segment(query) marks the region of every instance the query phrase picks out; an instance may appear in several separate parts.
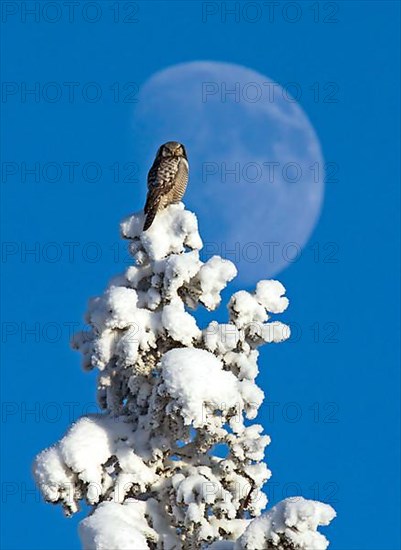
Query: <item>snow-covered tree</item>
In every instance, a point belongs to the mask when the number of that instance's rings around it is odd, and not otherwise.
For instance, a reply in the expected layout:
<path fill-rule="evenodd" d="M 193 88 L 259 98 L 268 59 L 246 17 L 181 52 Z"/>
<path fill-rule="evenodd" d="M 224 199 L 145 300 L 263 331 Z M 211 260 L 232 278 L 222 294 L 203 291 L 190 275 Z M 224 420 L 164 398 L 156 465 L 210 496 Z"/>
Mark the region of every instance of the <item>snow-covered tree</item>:
<path fill-rule="evenodd" d="M 284 286 L 276 280 L 259 281 L 254 292 L 238 291 L 229 300 L 227 322 L 223 324 L 214 321 L 202 329 L 188 310 L 202 306 L 212 311 L 220 305 L 221 292 L 236 275 L 236 267 L 217 255 L 202 263 L 199 255 L 202 245 L 195 216 L 180 204 L 171 205 L 159 214 L 151 228 L 144 234 L 142 211 L 125 219 L 121 225 L 122 236 L 128 240 L 133 263 L 123 274 L 113 279 L 103 295 L 90 301 L 86 321 L 91 329 L 74 335 L 72 346 L 82 352 L 84 369 L 98 369 L 98 401 L 103 412 L 81 417 L 58 443 L 38 455 L 34 464 L 34 476 L 46 500 L 63 506 L 67 516 L 77 512 L 81 499 L 93 507 L 90 515 L 81 521 L 79 530 L 84 549 L 104 550 L 181 549 L 187 550 L 204 548 L 240 550 L 287 549 L 326 549 L 328 542 L 317 530 L 319 525 L 327 525 L 336 514 L 330 506 L 298 497 L 286 500 L 263 514 L 267 501 L 261 487 L 272 475 L 263 461 L 265 449 L 270 440 L 259 424 L 251 424 L 265 395 L 256 384 L 258 349 L 261 344 L 279 342 L 289 337 L 289 327 L 271 317 L 284 311 L 288 305 Z"/>

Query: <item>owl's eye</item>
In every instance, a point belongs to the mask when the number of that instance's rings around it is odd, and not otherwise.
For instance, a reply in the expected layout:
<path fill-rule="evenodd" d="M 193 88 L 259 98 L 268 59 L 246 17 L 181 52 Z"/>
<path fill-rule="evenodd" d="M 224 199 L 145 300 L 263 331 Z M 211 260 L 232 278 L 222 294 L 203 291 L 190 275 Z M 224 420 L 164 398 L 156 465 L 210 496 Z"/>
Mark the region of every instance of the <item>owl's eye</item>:
<path fill-rule="evenodd" d="M 164 156 L 165 157 L 170 155 L 170 151 L 166 148 L 163 148 L 162 151 L 162 156 Z"/>

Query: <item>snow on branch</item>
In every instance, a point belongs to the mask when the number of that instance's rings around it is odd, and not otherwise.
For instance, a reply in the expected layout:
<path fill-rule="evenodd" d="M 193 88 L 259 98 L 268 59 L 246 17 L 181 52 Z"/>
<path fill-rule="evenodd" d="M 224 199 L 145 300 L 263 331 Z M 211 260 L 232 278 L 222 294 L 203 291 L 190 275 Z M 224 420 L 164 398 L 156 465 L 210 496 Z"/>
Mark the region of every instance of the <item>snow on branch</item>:
<path fill-rule="evenodd" d="M 325 549 L 326 540 L 316 527 L 329 523 L 335 512 L 326 505 L 302 499 L 285 501 L 260 516 L 268 501 L 261 489 L 272 473 L 263 461 L 266 446 L 271 442 L 260 425 L 250 423 L 256 416 L 265 394 L 257 385 L 259 345 L 285 341 L 290 335 L 289 327 L 274 318 L 289 306 L 283 285 L 275 280 L 259 281 L 254 292 L 238 291 L 229 299 L 226 323 L 212 322 L 206 327 L 199 326 L 190 311 L 201 306 L 213 311 L 220 305 L 221 292 L 236 275 L 236 268 L 230 261 L 214 256 L 204 263 L 199 255 L 202 245 L 195 216 L 180 203 L 171 205 L 159 213 L 148 231 L 143 232 L 143 213 L 134 214 L 122 222 L 121 231 L 134 261 L 123 273 L 113 278 L 103 295 L 90 300 L 86 317 L 90 329 L 74 335 L 71 346 L 81 352 L 84 370 L 98 370 L 97 398 L 102 413 L 81 417 L 57 443 L 37 456 L 34 465 L 35 478 L 46 500 L 61 505 L 67 515 L 78 512 L 81 500 L 92 506 L 92 513 L 79 524 L 83 549 L 114 550 L 226 548 L 247 550 L 268 548 Z"/>
<path fill-rule="evenodd" d="M 270 510 L 252 521 L 234 546 L 235 550 L 280 549 L 293 548 L 301 550 L 325 550 L 328 545 L 327 539 L 317 531 L 318 526 L 327 526 L 335 516 L 335 512 L 331 506 L 316 501 L 306 500 L 300 497 L 286 499 Z"/>

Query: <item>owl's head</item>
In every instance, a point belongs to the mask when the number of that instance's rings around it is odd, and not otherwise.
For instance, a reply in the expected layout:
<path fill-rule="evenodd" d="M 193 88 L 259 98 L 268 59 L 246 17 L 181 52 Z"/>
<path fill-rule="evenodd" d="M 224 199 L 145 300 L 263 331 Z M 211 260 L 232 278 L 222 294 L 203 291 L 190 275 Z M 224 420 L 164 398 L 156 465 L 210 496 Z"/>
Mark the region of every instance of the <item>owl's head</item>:
<path fill-rule="evenodd" d="M 187 156 L 185 148 L 181 143 L 174 141 L 170 141 L 165 143 L 159 148 L 157 156 L 166 157 L 183 157 L 187 160 Z"/>

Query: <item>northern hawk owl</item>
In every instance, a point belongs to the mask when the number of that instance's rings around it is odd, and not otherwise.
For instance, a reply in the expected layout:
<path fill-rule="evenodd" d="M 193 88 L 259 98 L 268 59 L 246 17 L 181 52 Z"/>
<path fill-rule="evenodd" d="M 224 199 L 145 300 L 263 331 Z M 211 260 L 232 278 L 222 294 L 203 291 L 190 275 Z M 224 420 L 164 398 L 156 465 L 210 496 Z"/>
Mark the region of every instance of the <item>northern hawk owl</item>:
<path fill-rule="evenodd" d="M 179 202 L 182 198 L 186 189 L 188 178 L 189 167 L 185 147 L 181 144 L 175 141 L 171 141 L 164 144 L 159 148 L 155 159 L 149 172 L 147 181 L 148 191 L 144 210 L 146 217 L 143 229 L 145 231 L 150 227 L 157 213 L 170 204 Z"/>

